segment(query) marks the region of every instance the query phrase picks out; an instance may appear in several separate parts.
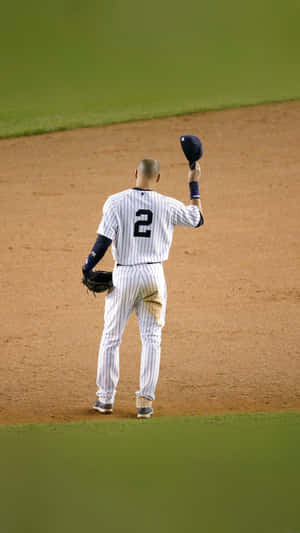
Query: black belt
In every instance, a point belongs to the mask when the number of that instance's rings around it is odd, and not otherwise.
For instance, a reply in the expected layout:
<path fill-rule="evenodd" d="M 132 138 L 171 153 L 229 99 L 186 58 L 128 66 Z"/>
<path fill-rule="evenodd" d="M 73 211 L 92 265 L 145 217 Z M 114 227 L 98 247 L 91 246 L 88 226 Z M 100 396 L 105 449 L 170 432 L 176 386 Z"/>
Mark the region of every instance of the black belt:
<path fill-rule="evenodd" d="M 131 265 L 127 265 L 119 264 L 118 262 L 117 267 L 120 266 L 136 266 L 146 264 L 159 264 L 162 262 L 145 262 L 147 263 L 142 263 Z"/>

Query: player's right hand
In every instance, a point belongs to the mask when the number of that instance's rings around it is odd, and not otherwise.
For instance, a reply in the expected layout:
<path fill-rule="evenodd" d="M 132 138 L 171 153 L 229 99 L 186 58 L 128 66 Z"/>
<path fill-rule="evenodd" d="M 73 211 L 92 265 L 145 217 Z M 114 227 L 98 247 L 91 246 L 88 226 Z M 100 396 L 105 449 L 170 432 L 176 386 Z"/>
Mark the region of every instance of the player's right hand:
<path fill-rule="evenodd" d="M 200 163 L 196 162 L 194 170 L 189 170 L 188 177 L 188 182 L 192 181 L 196 181 L 200 179 L 201 173 Z"/>

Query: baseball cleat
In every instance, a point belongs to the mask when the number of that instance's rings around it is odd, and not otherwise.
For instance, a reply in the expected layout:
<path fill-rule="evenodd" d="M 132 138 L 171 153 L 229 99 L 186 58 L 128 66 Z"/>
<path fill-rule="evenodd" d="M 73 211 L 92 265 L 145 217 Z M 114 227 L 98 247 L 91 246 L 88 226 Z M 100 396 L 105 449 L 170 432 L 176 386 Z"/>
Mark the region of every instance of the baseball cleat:
<path fill-rule="evenodd" d="M 137 408 L 137 418 L 140 419 L 146 419 L 151 418 L 152 414 L 153 416 L 154 411 L 152 407 L 140 407 L 142 408 Z"/>
<path fill-rule="evenodd" d="M 152 415 L 154 411 L 152 407 L 152 401 L 145 397 L 141 396 L 137 396 L 136 400 L 137 414 L 137 418 L 140 419 L 144 419 L 151 418 Z"/>
<path fill-rule="evenodd" d="M 109 414 L 113 412 L 113 404 L 111 403 L 104 403 L 97 399 L 93 405 L 93 409 L 105 414 Z"/>

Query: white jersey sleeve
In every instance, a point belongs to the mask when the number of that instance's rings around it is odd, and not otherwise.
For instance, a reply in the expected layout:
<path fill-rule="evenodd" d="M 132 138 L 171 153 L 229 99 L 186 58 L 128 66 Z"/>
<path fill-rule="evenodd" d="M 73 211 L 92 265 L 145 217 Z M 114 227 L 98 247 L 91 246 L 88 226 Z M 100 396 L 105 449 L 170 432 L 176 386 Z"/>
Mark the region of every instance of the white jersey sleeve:
<path fill-rule="evenodd" d="M 173 226 L 180 225 L 190 227 L 198 227 L 201 217 L 200 212 L 197 206 L 193 205 L 185 205 L 181 202 L 172 198 L 171 203 L 171 218 Z"/>
<path fill-rule="evenodd" d="M 113 201 L 110 196 L 106 201 L 103 207 L 103 216 L 98 228 L 97 233 L 103 235 L 111 240 L 115 240 L 117 235 L 118 227 L 117 219 L 114 210 Z"/>

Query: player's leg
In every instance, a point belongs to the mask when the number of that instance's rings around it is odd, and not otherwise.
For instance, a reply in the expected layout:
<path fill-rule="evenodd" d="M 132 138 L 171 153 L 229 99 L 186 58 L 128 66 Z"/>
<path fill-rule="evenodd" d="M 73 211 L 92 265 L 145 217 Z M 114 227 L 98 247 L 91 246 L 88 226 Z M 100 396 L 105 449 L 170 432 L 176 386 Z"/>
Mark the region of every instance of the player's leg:
<path fill-rule="evenodd" d="M 113 276 L 114 289 L 107 294 L 105 301 L 104 327 L 99 349 L 98 362 L 97 378 L 96 382 L 98 387 L 97 396 L 102 403 L 109 404 L 113 404 L 119 377 L 119 348 L 125 326 L 132 311 L 136 297 L 136 290 L 133 285 L 132 281 L 132 269 L 124 267 L 116 267 Z"/>
<path fill-rule="evenodd" d="M 143 279 L 142 287 L 143 286 L 142 298 L 136 303 L 136 307 L 142 344 L 140 375 L 140 388 L 137 392 L 137 397 L 142 397 L 151 400 L 155 400 L 155 391 L 159 375 L 160 364 L 161 338 L 162 329 L 165 322 L 165 318 L 167 295 L 166 285 L 162 265 L 147 265 L 142 269 L 141 276 Z"/>

